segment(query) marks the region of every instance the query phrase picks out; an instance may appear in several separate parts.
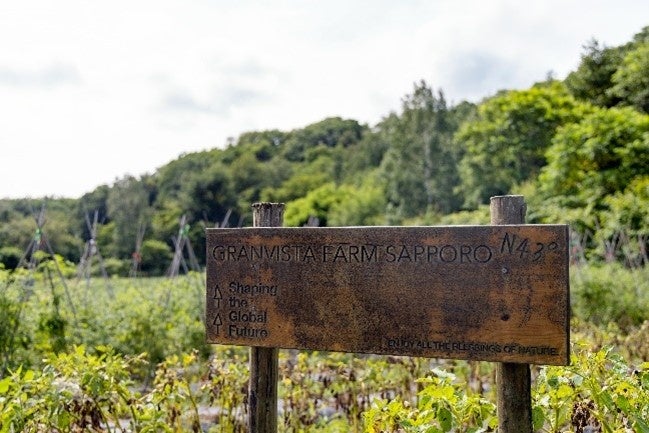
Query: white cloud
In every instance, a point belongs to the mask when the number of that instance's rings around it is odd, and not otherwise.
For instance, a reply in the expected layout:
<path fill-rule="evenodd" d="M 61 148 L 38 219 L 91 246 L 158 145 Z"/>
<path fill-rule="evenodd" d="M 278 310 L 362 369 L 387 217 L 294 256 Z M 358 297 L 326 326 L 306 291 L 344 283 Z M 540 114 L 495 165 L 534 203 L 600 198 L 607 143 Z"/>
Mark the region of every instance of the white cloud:
<path fill-rule="evenodd" d="M 0 66 L 0 86 L 19 87 L 43 87 L 47 88 L 54 87 L 61 85 L 79 83 L 80 79 L 78 72 L 74 67 L 58 64 L 54 64 L 37 70 L 21 70 Z"/>
<path fill-rule="evenodd" d="M 423 79 L 444 91 L 450 101 L 478 100 L 502 88 L 521 88 L 543 79 L 551 69 L 561 78 L 578 64 L 581 46 L 592 37 L 610 45 L 622 44 L 649 22 L 649 3 L 627 0 L 518 2 L 513 0 L 365 1 L 316 1 L 285 0 L 270 2 L 246 0 L 135 1 L 117 0 L 108 2 L 26 0 L 0 3 L 0 196 L 78 196 L 124 175 L 149 173 L 185 152 L 222 146 L 228 137 L 258 129 L 293 129 L 337 114 L 371 124 L 399 107 L 401 98 L 412 90 L 413 82 Z"/>

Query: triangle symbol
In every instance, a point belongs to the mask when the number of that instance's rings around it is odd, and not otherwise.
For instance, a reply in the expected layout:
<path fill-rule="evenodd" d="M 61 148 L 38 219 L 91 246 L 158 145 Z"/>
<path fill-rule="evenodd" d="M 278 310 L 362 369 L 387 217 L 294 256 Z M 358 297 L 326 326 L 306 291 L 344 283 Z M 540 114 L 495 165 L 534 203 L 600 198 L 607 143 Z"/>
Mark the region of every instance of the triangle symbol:
<path fill-rule="evenodd" d="M 222 320 L 220 314 L 217 314 L 213 322 L 213 325 L 219 326 L 222 325 Z"/>
<path fill-rule="evenodd" d="M 215 291 L 213 299 L 222 299 L 222 293 L 219 287 L 219 285 L 217 285 L 215 289 Z"/>

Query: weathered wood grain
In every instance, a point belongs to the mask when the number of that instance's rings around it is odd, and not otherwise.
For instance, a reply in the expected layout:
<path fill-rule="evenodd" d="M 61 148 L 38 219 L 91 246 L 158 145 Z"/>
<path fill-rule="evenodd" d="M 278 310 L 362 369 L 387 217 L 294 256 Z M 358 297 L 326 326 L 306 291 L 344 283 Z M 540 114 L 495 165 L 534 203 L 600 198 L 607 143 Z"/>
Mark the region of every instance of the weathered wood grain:
<path fill-rule="evenodd" d="M 208 342 L 276 348 L 288 348 L 559 365 L 567 364 L 569 359 L 568 228 L 564 225 L 496 225 L 490 226 L 207 229 L 207 288 L 206 323 Z"/>

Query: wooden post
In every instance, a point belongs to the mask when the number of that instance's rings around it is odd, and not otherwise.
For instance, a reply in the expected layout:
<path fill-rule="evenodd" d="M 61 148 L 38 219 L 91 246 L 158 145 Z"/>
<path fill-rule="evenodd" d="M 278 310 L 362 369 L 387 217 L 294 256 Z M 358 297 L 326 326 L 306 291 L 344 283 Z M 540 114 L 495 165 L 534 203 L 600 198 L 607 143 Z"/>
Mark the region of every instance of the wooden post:
<path fill-rule="evenodd" d="M 277 433 L 277 408 L 278 360 L 278 348 L 250 347 L 250 377 L 248 395 L 249 414 L 248 423 L 248 432 L 253 433 Z M 256 203 L 252 205 L 253 211 L 253 227 L 282 227 L 283 221 L 284 204 L 279 203 Z"/>
<path fill-rule="evenodd" d="M 497 363 L 496 370 L 497 407 L 499 423 L 499 433 L 532 433 L 531 382 L 531 377 L 529 364 L 509 363 Z M 526 206 L 524 196 L 491 196 L 490 208 L 491 220 L 491 225 L 521 224 L 525 223 Z"/>

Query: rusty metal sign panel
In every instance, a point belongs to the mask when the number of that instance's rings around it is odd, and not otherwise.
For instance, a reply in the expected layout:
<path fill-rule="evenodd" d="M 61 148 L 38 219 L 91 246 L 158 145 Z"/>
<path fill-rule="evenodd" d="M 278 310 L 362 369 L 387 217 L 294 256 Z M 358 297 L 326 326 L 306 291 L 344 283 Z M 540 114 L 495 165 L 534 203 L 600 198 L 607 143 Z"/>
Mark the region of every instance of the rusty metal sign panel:
<path fill-rule="evenodd" d="M 503 226 L 301 228 L 207 229 L 207 284 L 206 323 L 207 339 L 210 343 L 446 358 L 562 365 L 569 362 L 568 228 L 564 225 L 511 225 Z"/>

